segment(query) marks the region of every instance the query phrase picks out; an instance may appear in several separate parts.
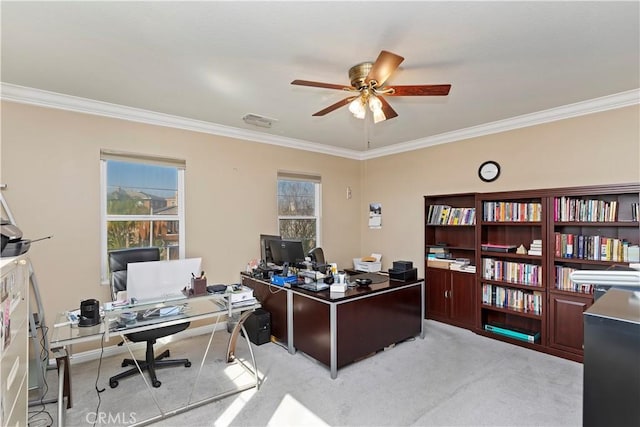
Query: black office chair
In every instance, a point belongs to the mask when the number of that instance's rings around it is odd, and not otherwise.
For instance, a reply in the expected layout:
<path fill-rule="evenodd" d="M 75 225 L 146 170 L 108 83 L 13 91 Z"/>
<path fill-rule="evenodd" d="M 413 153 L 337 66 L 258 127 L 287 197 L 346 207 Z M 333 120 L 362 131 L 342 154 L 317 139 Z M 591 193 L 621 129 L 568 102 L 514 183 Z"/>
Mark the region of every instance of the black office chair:
<path fill-rule="evenodd" d="M 125 335 L 131 342 L 146 342 L 146 359 L 137 361 L 141 369 L 148 371 L 153 387 L 161 387 L 161 382 L 157 380 L 155 369 L 161 367 L 183 365 L 190 368 L 191 362 L 187 359 L 166 359 L 171 355 L 168 349 L 155 358 L 153 347 L 157 339 L 183 331 L 188 327 L 189 322 L 176 325 L 168 326 Z M 160 250 L 156 247 L 145 247 L 110 251 L 108 255 L 109 266 L 111 273 L 111 290 L 114 301 L 118 291 L 126 291 L 127 283 L 127 267 L 129 263 L 153 261 L 160 261 Z M 138 373 L 135 360 L 126 358 L 122 363 L 122 367 L 133 366 L 135 367 L 111 377 L 109 381 L 110 388 L 118 387 L 118 380 Z"/>
<path fill-rule="evenodd" d="M 311 259 L 311 261 L 312 261 L 319 265 L 324 265 L 325 263 L 325 259 L 323 251 L 321 247 L 316 247 L 310 251 L 308 255 Z"/>

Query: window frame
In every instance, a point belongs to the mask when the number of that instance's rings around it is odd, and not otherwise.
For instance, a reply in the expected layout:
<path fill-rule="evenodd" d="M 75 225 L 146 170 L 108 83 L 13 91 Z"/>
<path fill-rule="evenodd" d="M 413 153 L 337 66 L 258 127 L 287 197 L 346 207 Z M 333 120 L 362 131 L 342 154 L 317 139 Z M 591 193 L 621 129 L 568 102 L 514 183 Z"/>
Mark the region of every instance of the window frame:
<path fill-rule="evenodd" d="M 102 285 L 109 285 L 108 250 L 108 222 L 113 221 L 148 221 L 153 224 L 153 220 L 178 221 L 178 253 L 179 259 L 184 259 L 186 251 L 185 246 L 185 232 L 186 228 L 185 219 L 185 182 L 186 162 L 183 160 L 104 150 L 100 151 L 100 181 L 101 253 L 101 266 L 100 281 Z M 117 161 L 169 167 L 175 167 L 177 171 L 177 203 L 178 213 L 174 215 L 108 215 L 107 210 L 107 196 L 108 192 L 107 161 Z M 149 227 L 151 234 L 154 227 Z"/>
<path fill-rule="evenodd" d="M 314 219 L 316 224 L 315 230 L 315 234 L 316 247 L 321 247 L 322 241 L 321 235 L 322 227 L 322 186 L 321 177 L 318 175 L 282 171 L 278 171 L 276 185 L 276 200 L 277 222 L 278 232 L 280 233 L 280 220 Z M 280 215 L 278 207 L 279 206 L 278 197 L 280 196 L 279 189 L 279 182 L 282 181 L 300 181 L 314 183 L 314 203 L 315 211 L 313 216 L 301 215 L 291 216 L 293 215 Z"/>

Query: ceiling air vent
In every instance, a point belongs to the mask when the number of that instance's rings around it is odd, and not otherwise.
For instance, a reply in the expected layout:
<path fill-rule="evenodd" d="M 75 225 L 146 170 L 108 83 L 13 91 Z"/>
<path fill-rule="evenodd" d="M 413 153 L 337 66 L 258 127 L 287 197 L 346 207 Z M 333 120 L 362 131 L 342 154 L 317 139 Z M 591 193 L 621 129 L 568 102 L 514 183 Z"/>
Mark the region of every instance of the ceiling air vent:
<path fill-rule="evenodd" d="M 273 123 L 278 121 L 274 119 L 250 113 L 243 116 L 243 121 L 248 124 L 266 128 L 271 128 Z"/>

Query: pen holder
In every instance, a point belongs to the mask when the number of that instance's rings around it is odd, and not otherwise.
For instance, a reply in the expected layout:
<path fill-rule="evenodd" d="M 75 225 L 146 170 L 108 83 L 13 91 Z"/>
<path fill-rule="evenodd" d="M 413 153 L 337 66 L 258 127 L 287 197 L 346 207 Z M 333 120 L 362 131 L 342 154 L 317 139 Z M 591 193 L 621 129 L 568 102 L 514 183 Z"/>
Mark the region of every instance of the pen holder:
<path fill-rule="evenodd" d="M 191 288 L 194 296 L 195 295 L 205 295 L 207 292 L 207 282 L 206 278 L 192 278 L 191 281 Z"/>

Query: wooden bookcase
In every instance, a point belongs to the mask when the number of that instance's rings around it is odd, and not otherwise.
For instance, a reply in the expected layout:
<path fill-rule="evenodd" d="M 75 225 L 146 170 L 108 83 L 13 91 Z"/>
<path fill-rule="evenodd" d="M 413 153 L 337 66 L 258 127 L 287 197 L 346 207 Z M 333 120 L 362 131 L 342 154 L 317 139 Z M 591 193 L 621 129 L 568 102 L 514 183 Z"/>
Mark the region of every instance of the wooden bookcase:
<path fill-rule="evenodd" d="M 479 314 L 478 333 L 541 350 L 546 340 L 546 307 L 547 295 L 544 280 L 545 267 L 542 252 L 537 255 L 529 254 L 528 250 L 534 241 L 542 243 L 546 234 L 546 212 L 544 208 L 545 201 L 543 192 L 523 191 L 519 192 L 478 194 L 477 199 L 478 222 L 477 231 L 478 250 L 477 254 Z M 487 329 L 496 327 L 526 334 L 532 341 L 527 342 L 497 334 Z"/>
<path fill-rule="evenodd" d="M 567 276 L 575 269 L 605 269 L 615 265 L 628 266 L 628 246 L 640 245 L 640 224 L 637 217 L 640 203 L 640 183 L 614 185 L 560 188 L 488 193 L 472 193 L 425 196 L 425 241 L 426 317 L 470 329 L 479 334 L 573 360 L 583 361 L 583 312 L 594 303 L 593 287 L 572 285 Z M 433 205 L 457 208 L 475 206 L 476 222 L 468 225 L 434 224 Z M 446 252 L 453 258 L 469 258 L 476 267 L 475 274 L 430 267 L 427 258 L 433 247 Z M 531 342 L 495 333 L 495 327 L 524 333 L 531 338 Z M 530 252 L 533 241 L 539 246 L 539 250 Z M 521 246 L 527 251 L 513 251 Z"/>
<path fill-rule="evenodd" d="M 582 289 L 571 284 L 566 278 L 571 271 L 581 269 L 605 269 L 615 265 L 628 265 L 628 259 L 623 255 L 621 242 L 625 242 L 636 245 L 640 244 L 640 224 L 637 217 L 632 217 L 632 204 L 639 202 L 640 185 L 616 185 L 557 189 L 548 199 L 548 224 L 549 234 L 546 246 L 549 266 L 547 278 L 549 293 L 549 346 L 553 353 L 576 360 L 582 360 L 583 350 L 583 312 L 593 304 L 593 290 L 590 286 Z M 621 246 L 615 256 L 611 253 L 616 239 L 615 247 Z M 572 250 L 567 251 L 569 242 Z M 605 255 L 601 256 L 604 245 Z"/>
<path fill-rule="evenodd" d="M 475 329 L 476 306 L 475 273 L 450 270 L 447 266 L 438 268 L 429 265 L 427 256 L 435 251 L 446 253 L 453 258 L 466 258 L 475 266 L 476 237 L 475 232 L 475 209 L 476 197 L 474 193 L 465 194 L 430 196 L 425 196 L 425 269 L 428 279 L 426 283 L 425 304 L 427 318 L 441 321 L 469 329 Z"/>

